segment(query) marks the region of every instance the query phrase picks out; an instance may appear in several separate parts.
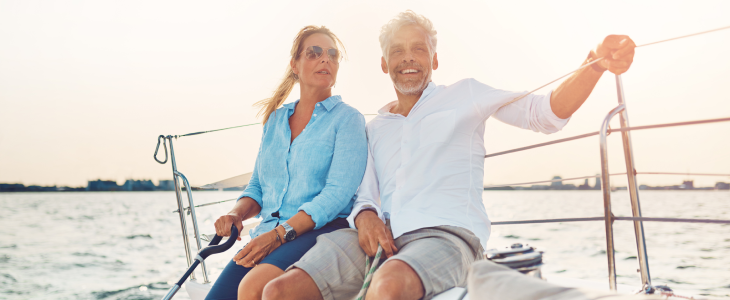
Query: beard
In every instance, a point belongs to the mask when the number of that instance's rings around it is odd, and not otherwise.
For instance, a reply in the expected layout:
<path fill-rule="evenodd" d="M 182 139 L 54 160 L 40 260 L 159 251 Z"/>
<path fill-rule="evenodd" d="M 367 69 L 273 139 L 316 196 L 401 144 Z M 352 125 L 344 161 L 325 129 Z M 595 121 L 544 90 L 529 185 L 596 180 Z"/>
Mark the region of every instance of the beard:
<path fill-rule="evenodd" d="M 423 92 L 426 88 L 431 80 L 430 79 L 431 75 L 430 68 L 425 68 L 417 62 L 405 62 L 400 64 L 395 68 L 395 72 L 390 73 L 394 86 L 401 94 L 408 95 L 417 95 Z M 422 76 L 415 78 L 397 78 L 401 71 L 405 69 L 417 69 Z"/>

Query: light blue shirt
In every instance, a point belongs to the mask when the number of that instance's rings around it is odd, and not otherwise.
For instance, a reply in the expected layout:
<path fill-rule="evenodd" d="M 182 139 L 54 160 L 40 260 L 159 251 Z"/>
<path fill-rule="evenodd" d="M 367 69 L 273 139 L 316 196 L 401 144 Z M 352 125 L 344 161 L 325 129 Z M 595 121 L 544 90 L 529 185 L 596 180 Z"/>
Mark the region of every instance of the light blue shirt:
<path fill-rule="evenodd" d="M 299 100 L 284 105 L 275 111 L 264 126 L 262 139 L 253 173 L 248 186 L 239 198 L 249 197 L 255 200 L 261 207 L 261 213 L 256 217 L 263 217 L 262 222 L 249 233 L 252 238 L 269 231 L 301 211 L 310 215 L 317 229 L 339 217 L 345 218 L 350 214 L 353 203 L 352 199 L 364 175 L 368 152 L 364 117 L 359 111 L 343 102 L 340 96 L 332 96 L 316 104 L 309 122 L 299 136 L 290 144 L 292 134 L 289 125 L 289 118 L 294 112 Z M 278 211 L 279 217 L 271 216 Z"/>

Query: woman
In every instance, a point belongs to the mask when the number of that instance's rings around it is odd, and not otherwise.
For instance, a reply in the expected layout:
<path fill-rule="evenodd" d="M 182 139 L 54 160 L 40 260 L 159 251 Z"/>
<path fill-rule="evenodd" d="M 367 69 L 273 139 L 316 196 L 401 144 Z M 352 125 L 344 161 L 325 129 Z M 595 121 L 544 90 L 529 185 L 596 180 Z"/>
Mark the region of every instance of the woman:
<path fill-rule="evenodd" d="M 254 217 L 263 217 L 262 221 L 250 234 L 252 240 L 234 256 L 213 286 L 206 299 L 260 299 L 265 284 L 280 275 L 314 245 L 318 235 L 349 227 L 346 219 L 352 208 L 351 200 L 362 179 L 367 159 L 367 146 L 364 117 L 357 110 L 342 102 L 341 96 L 332 96 L 331 90 L 335 83 L 341 57 L 338 46 L 343 43 L 326 27 L 306 26 L 297 34 L 291 52 L 291 60 L 285 77 L 271 98 L 259 102 L 264 123 L 263 136 L 252 177 L 248 186 L 229 214 L 220 217 L 215 223 L 216 233 L 222 236 L 230 235 L 230 227 L 235 224 L 241 230 L 243 220 Z M 300 85 L 301 99 L 278 108 L 290 93 L 295 83 Z"/>

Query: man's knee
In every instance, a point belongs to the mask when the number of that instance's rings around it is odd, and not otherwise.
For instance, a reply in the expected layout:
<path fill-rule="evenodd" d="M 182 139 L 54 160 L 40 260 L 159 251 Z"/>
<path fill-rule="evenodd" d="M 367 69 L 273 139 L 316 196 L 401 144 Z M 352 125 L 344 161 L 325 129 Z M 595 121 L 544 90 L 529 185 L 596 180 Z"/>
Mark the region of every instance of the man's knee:
<path fill-rule="evenodd" d="M 424 293 L 424 289 L 419 277 L 415 271 L 405 262 L 398 260 L 391 260 L 381 266 L 374 275 L 370 288 L 368 289 L 367 296 L 368 299 L 419 299 L 423 297 Z"/>

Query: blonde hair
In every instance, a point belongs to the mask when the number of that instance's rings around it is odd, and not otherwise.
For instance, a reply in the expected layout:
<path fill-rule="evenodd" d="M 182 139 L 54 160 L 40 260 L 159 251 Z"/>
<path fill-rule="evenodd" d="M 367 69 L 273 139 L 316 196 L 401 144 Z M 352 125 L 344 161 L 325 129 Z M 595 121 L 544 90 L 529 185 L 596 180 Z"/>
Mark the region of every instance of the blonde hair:
<path fill-rule="evenodd" d="M 437 43 L 437 31 L 435 30 L 431 21 L 422 15 L 417 14 L 411 10 L 407 10 L 400 13 L 381 28 L 381 32 L 379 38 L 383 57 L 387 59 L 387 53 L 390 42 L 394 34 L 403 27 L 407 25 L 416 25 L 422 28 L 426 32 L 431 52 L 435 54 Z"/>
<path fill-rule="evenodd" d="M 263 116 L 263 120 L 262 124 L 266 123 L 271 115 L 284 102 L 291 92 L 295 84 L 299 82 L 298 76 L 294 73 L 290 64 L 288 64 L 284 77 L 279 85 L 270 98 L 261 100 L 255 103 L 253 107 L 261 107 L 257 116 Z M 345 53 L 344 46 L 337 36 L 324 26 L 317 26 L 309 25 L 301 29 L 294 38 L 291 50 L 291 61 L 298 61 L 301 57 L 303 42 L 309 37 L 315 34 L 319 33 L 327 35 L 335 42 L 335 46 L 338 50 L 342 48 L 343 55 Z"/>

